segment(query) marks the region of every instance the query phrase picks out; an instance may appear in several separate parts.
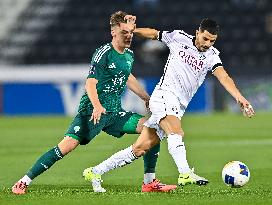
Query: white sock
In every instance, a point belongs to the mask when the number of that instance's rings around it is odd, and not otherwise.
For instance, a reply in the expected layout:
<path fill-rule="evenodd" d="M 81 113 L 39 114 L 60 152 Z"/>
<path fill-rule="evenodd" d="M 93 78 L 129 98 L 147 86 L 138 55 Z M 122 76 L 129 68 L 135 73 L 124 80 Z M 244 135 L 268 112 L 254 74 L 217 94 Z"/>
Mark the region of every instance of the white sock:
<path fill-rule="evenodd" d="M 137 158 L 133 152 L 132 150 L 132 146 L 129 147 L 116 153 L 109 158 L 104 161 L 98 165 L 94 167 L 93 166 L 93 171 L 95 174 L 99 174 L 101 175 L 113 169 L 124 166 L 131 163 L 133 161 Z"/>
<path fill-rule="evenodd" d="M 32 182 L 32 178 L 31 180 L 26 174 L 23 178 L 22 177 L 20 181 L 22 181 L 26 183 L 26 185 L 28 185 Z"/>
<path fill-rule="evenodd" d="M 186 173 L 190 171 L 190 170 L 186 157 L 186 151 L 184 143 L 182 140 L 182 136 L 177 134 L 169 134 L 167 138 L 169 152 L 174 160 L 180 174 L 181 173 Z"/>
<path fill-rule="evenodd" d="M 152 182 L 153 182 L 153 181 L 155 178 L 155 173 L 145 173 L 144 176 L 144 184 L 148 184 Z"/>

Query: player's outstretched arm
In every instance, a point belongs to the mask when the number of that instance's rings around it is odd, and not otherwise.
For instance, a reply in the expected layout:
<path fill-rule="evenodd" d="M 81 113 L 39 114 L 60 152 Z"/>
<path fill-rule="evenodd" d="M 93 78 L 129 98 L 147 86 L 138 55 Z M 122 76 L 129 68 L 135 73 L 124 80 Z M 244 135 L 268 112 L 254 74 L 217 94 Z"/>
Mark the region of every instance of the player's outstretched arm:
<path fill-rule="evenodd" d="M 156 29 L 146 28 L 136 28 L 136 16 L 131 15 L 127 15 L 123 18 L 128 22 L 126 23 L 132 27 L 134 27 L 133 32 L 136 35 L 140 37 L 145 38 L 156 40 L 158 37 L 158 31 Z"/>
<path fill-rule="evenodd" d="M 138 36 L 144 38 L 146 38 L 154 40 L 158 39 L 158 35 L 159 31 L 155 29 L 149 28 L 136 28 L 133 33 Z"/>
<path fill-rule="evenodd" d="M 146 102 L 148 102 L 150 98 L 150 97 L 143 87 L 142 87 L 137 79 L 131 74 L 130 74 L 126 84 L 127 84 L 128 88 L 143 100 Z"/>
<path fill-rule="evenodd" d="M 254 116 L 255 113 L 253 108 L 248 100 L 242 96 L 242 95 L 236 86 L 232 78 L 230 77 L 222 66 L 220 66 L 213 72 L 214 76 L 216 76 L 219 81 L 228 92 L 235 98 L 237 102 L 240 106 L 241 110 L 243 113 L 245 115 L 250 118 Z"/>

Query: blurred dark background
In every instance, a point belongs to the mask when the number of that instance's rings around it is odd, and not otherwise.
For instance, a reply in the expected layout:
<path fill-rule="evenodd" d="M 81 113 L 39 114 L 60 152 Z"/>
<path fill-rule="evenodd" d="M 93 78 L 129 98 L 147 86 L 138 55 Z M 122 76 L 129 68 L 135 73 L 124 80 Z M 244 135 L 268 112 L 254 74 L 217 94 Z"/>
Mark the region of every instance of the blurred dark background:
<path fill-rule="evenodd" d="M 272 2 L 268 0 L 228 0 L 224 1 L 212 0 L 203 1 L 199 0 L 190 1 L 180 0 L 116 0 L 112 1 L 104 0 L 35 0 L 21 0 L 21 4 L 25 1 L 27 6 L 21 10 L 17 19 L 0 39 L 0 63 L 16 65 L 45 64 L 88 64 L 95 49 L 103 44 L 111 41 L 109 22 L 110 15 L 115 11 L 122 10 L 137 16 L 137 27 L 150 27 L 165 30 L 181 29 L 193 36 L 202 18 L 210 17 L 220 24 L 221 29 L 218 40 L 215 45 L 221 53 L 221 58 L 224 65 L 232 76 L 262 76 L 272 74 L 270 67 L 272 60 Z M 133 73 L 137 76 L 160 76 L 169 51 L 159 44 L 153 43 L 135 37 L 132 48 L 137 56 Z M 19 0 L 6 0 L 15 8 Z M 1 0 L 2 11 L 5 0 Z"/>

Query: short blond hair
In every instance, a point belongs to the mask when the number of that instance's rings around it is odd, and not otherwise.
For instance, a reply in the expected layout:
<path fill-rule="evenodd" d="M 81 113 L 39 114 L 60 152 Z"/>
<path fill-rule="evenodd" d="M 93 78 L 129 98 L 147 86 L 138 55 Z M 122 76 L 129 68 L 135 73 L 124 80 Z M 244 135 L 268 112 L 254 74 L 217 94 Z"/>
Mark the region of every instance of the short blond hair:
<path fill-rule="evenodd" d="M 126 12 L 120 11 L 116 11 L 118 12 L 113 13 L 110 18 L 110 26 L 113 27 L 119 25 L 121 24 L 119 23 L 126 23 L 126 21 L 124 19 L 125 16 L 128 15 Z"/>

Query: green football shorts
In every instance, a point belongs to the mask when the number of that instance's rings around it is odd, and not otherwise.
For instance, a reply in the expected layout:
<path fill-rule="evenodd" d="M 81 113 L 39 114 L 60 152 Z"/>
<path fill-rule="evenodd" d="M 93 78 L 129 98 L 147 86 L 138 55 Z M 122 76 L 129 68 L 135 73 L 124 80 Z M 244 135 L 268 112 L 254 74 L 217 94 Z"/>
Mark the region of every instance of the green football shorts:
<path fill-rule="evenodd" d="M 96 136 L 102 131 L 106 132 L 108 134 L 118 138 L 122 137 L 125 133 L 132 134 L 137 134 L 136 130 L 138 122 L 143 116 L 136 113 L 128 112 L 123 110 L 119 112 L 111 112 L 101 115 L 100 121 L 95 126 L 92 121 L 94 120 L 90 121 L 92 110 L 89 110 L 82 113 L 78 113 L 74 118 L 65 134 L 65 135 L 73 138 L 79 141 L 81 145 L 86 145 Z"/>

